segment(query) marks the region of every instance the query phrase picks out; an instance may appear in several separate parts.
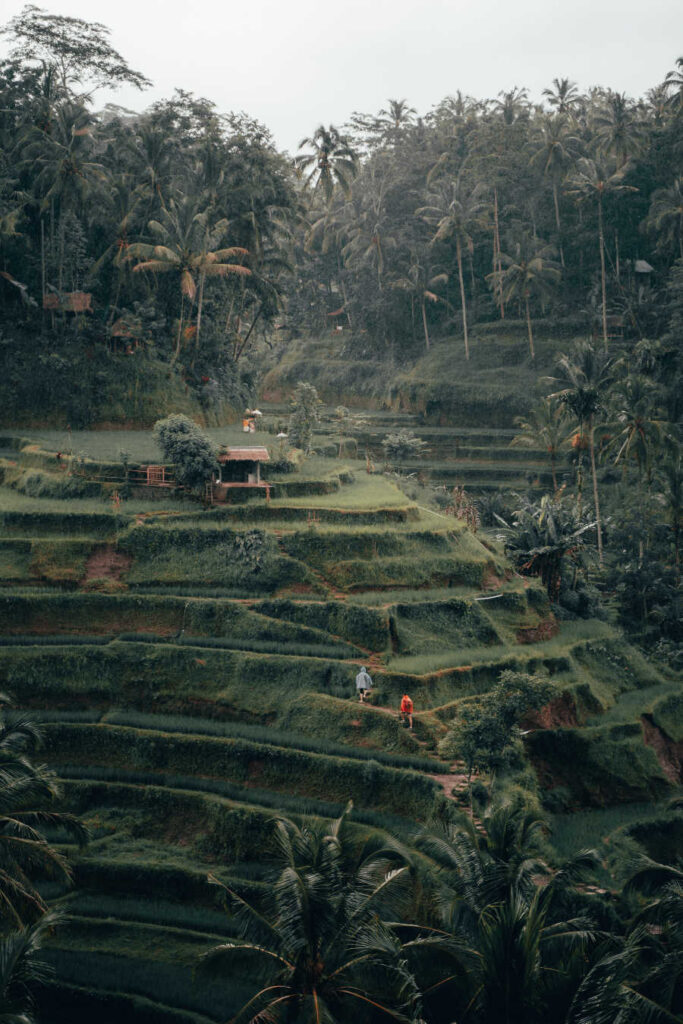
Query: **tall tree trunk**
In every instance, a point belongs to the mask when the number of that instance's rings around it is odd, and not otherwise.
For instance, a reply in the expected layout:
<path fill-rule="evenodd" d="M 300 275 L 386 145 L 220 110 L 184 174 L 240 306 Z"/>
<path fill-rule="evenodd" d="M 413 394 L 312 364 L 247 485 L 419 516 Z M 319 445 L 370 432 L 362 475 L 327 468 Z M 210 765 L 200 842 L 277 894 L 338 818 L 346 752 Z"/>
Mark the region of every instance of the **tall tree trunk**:
<path fill-rule="evenodd" d="M 528 334 L 530 348 L 530 352 L 532 360 L 535 359 L 532 329 L 529 306 L 529 299 L 527 294 L 525 294 L 525 305 Z"/>
<path fill-rule="evenodd" d="M 602 197 L 598 197 L 599 240 L 601 273 L 602 311 L 603 340 L 606 351 L 608 347 L 607 322 L 606 305 L 606 280 L 605 257 L 605 250 L 603 224 Z"/>
<path fill-rule="evenodd" d="M 557 487 L 556 468 L 556 456 L 554 448 L 550 450 L 551 467 L 551 471 L 553 484 L 553 488 L 554 492 L 557 492 L 558 486 Z"/>
<path fill-rule="evenodd" d="M 430 343 L 426 313 L 426 305 L 424 296 L 423 294 L 421 304 L 421 308 L 424 331 L 427 351 L 430 347 Z"/>
<path fill-rule="evenodd" d="M 456 236 L 456 251 L 459 279 L 461 298 L 461 304 L 463 316 L 464 341 L 465 347 L 466 359 L 469 360 L 469 346 L 468 337 L 467 314 L 466 302 L 462 264 L 462 256 L 460 238 Z"/>
<path fill-rule="evenodd" d="M 501 276 L 502 267 L 500 257 L 501 251 L 498 210 L 498 197 L 497 188 L 494 188 L 494 270 L 498 275 L 497 280 L 499 283 L 499 292 L 498 297 L 501 320 L 505 318 L 505 306 L 503 296 L 503 290 Z"/>
<path fill-rule="evenodd" d="M 171 362 L 171 367 L 175 364 L 180 353 L 182 330 L 184 314 L 184 294 L 181 293 L 181 305 L 178 329 L 176 343 L 176 347 Z"/>
<path fill-rule="evenodd" d="M 200 276 L 197 310 L 197 316 L 195 340 L 195 347 L 198 351 L 199 345 L 199 341 L 202 313 L 205 278 L 205 274 L 203 271 Z"/>
<path fill-rule="evenodd" d="M 41 299 L 41 315 L 43 319 L 43 328 L 45 324 L 45 313 L 44 306 L 46 291 L 46 264 L 45 241 L 45 229 L 44 220 L 41 214 L 40 222 L 41 236 L 41 288 L 42 292 Z"/>
<path fill-rule="evenodd" d="M 562 268 L 565 268 L 565 262 L 562 242 L 560 214 L 559 205 L 558 188 L 557 181 L 553 180 L 553 192 L 556 226 L 558 235 L 560 259 Z"/>
<path fill-rule="evenodd" d="M 603 563 L 603 552 L 601 522 L 596 468 L 594 442 L 594 426 L 593 417 L 591 417 L 589 423 L 589 440 L 594 502 L 596 518 L 597 538 L 598 548 L 599 564 L 602 569 Z"/>

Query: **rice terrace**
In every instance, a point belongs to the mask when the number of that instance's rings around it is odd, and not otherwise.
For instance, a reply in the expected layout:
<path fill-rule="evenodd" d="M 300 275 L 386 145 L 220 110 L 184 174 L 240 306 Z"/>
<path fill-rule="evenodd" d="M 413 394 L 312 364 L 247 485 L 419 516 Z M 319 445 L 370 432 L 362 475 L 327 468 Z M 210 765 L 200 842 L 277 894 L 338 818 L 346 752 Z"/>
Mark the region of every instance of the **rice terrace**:
<path fill-rule="evenodd" d="M 680 58 L 640 98 L 558 77 L 535 98 L 519 87 L 482 100 L 457 91 L 419 115 L 406 99 L 313 131 L 292 158 L 261 122 L 180 89 L 138 111 L 98 100 L 98 90 L 152 88 L 115 49 L 107 26 L 27 5 L 9 19 L 0 38 L 0 755 L 0 1018 L 23 1024 L 243 1024 L 669 1024 L 683 1020 L 683 654 L 680 607 L 683 206 L 680 170 L 683 82 Z"/>

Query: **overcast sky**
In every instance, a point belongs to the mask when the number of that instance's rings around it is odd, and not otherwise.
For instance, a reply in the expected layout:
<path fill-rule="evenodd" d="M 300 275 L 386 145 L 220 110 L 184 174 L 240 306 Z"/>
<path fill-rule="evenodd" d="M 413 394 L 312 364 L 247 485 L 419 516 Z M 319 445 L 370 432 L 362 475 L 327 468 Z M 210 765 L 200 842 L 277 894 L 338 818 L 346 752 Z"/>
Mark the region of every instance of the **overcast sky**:
<path fill-rule="evenodd" d="M 599 84 L 638 96 L 660 81 L 683 52 L 680 0 L 468 0 L 297 0 L 64 0 L 34 0 L 43 10 L 105 23 L 111 30 L 111 41 L 132 67 L 144 73 L 155 85 L 143 93 L 127 89 L 97 95 L 98 106 L 109 100 L 138 110 L 180 87 L 213 100 L 220 111 L 243 110 L 271 129 L 278 146 L 295 153 L 299 140 L 322 122 L 341 125 L 353 111 L 376 112 L 390 98 L 405 98 L 422 113 L 457 89 L 478 97 L 493 96 L 500 90 L 524 84 L 536 100 L 555 77 L 569 76 L 583 88 Z M 23 8 L 23 1 L 2 0 L 0 17 L 4 23 Z M 0 39 L 0 53 L 7 53 L 7 42 Z"/>

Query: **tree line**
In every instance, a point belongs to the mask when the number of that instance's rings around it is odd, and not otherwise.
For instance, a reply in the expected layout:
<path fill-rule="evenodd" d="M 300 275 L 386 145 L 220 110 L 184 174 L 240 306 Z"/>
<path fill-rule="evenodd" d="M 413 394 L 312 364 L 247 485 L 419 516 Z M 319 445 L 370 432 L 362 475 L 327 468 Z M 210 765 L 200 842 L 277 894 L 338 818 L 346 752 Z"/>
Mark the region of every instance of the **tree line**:
<path fill-rule="evenodd" d="M 376 115 L 355 113 L 346 126 L 318 126 L 293 158 L 277 151 L 267 128 L 243 114 L 221 114 L 210 101 L 180 90 L 139 114 L 111 104 L 95 110 L 96 89 L 106 81 L 144 87 L 149 82 L 110 46 L 106 27 L 51 14 L 30 5 L 3 29 L 11 47 L 0 77 L 0 297 L 4 310 L 3 346 L 16 414 L 35 400 L 48 408 L 87 378 L 89 389 L 66 415 L 83 423 L 95 417 L 98 396 L 117 372 L 108 355 L 127 354 L 148 360 L 141 387 L 160 374 L 176 376 L 208 407 L 223 399 L 238 403 L 260 369 L 254 346 L 306 330 L 347 329 L 359 351 L 412 358 L 429 348 L 434 336 L 457 335 L 469 355 L 472 326 L 481 321 L 523 320 L 533 358 L 535 318 L 580 319 L 607 344 L 614 317 L 639 336 L 654 336 L 662 325 L 653 284 L 663 285 L 675 260 L 683 257 L 683 197 L 680 171 L 683 82 L 681 63 L 639 101 L 602 87 L 583 93 L 567 78 L 556 78 L 536 104 L 518 87 L 486 101 L 455 93 L 420 118 L 406 100 L 392 100 Z"/>

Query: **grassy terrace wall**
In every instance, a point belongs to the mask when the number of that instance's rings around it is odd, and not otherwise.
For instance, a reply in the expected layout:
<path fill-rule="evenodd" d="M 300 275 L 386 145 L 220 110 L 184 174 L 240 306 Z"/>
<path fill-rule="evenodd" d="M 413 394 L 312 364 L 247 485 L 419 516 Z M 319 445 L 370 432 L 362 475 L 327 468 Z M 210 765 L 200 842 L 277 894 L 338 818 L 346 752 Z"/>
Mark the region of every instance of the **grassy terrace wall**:
<path fill-rule="evenodd" d="M 54 723 L 45 726 L 52 763 L 97 764 L 137 771 L 169 772 L 219 778 L 235 782 L 314 797 L 322 792 L 329 799 L 341 802 L 350 797 L 361 807 L 373 807 L 408 816 L 422 818 L 428 815 L 439 787 L 428 776 L 387 767 L 371 760 L 366 762 L 291 749 L 234 738 L 183 735 L 109 725 Z"/>

